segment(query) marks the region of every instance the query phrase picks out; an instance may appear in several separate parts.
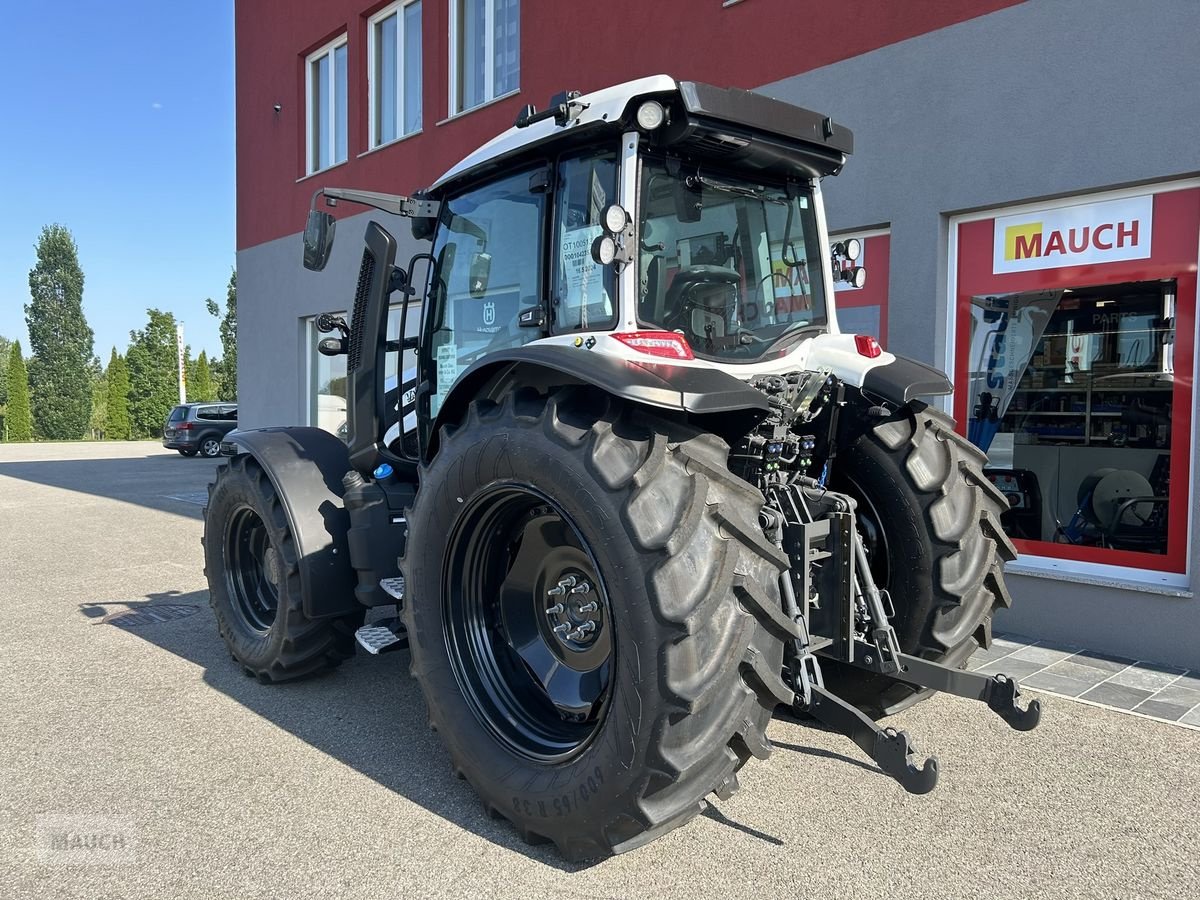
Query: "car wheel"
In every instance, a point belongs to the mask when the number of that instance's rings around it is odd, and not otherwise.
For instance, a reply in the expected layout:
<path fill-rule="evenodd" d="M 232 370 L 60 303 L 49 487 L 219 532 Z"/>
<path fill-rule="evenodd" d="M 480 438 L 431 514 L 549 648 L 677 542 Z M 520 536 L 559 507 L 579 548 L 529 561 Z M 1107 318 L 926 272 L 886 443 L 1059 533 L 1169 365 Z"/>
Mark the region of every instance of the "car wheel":
<path fill-rule="evenodd" d="M 220 439 L 214 436 L 210 436 L 203 438 L 200 444 L 200 454 L 206 458 L 215 458 L 220 456 Z"/>

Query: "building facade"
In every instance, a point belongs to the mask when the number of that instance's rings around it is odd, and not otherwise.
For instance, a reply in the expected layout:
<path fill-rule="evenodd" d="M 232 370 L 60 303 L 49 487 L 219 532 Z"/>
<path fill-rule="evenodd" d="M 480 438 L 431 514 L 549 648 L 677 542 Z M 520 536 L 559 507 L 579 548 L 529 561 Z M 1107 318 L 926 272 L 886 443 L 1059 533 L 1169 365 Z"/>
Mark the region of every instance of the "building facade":
<path fill-rule="evenodd" d="M 408 193 L 430 183 L 470 150 L 511 125 L 519 108 L 566 89 L 588 90 L 655 73 L 752 89 L 832 115 L 855 131 L 856 151 L 843 173 L 823 185 L 830 225 L 839 235 L 864 237 L 867 286 L 838 291 L 841 327 L 879 335 L 888 348 L 950 372 L 957 389 L 946 405 L 967 435 L 992 456 L 991 477 L 1011 502 L 1004 524 L 1023 553 L 1007 577 L 1017 604 L 996 627 L 1145 660 L 1200 668 L 1195 472 L 1196 282 L 1200 229 L 1200 60 L 1190 46 L 1200 27 L 1200 8 L 1191 0 L 1130 4 L 1115 0 L 847 0 L 832 17 L 825 5 L 795 0 L 567 4 L 536 0 L 414 0 L 389 3 L 239 0 L 236 11 L 240 402 L 243 427 L 308 423 L 336 430 L 344 419 L 344 369 L 315 353 L 314 315 L 347 308 L 355 280 L 363 226 L 374 217 L 401 239 L 401 259 L 421 250 L 405 223 L 345 211 L 332 261 L 319 275 L 301 269 L 299 233 L 314 190 L 328 185 Z"/>

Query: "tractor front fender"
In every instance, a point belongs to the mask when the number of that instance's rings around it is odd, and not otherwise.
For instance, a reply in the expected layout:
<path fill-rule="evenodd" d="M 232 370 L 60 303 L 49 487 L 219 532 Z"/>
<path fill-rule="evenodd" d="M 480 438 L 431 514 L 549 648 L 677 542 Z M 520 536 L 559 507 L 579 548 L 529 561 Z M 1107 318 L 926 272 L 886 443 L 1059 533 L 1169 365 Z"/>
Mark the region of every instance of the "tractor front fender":
<path fill-rule="evenodd" d="M 637 362 L 614 356 L 560 345 L 532 344 L 494 353 L 472 365 L 458 380 L 441 406 L 433 427 L 434 442 L 442 424 L 458 421 L 472 401 L 480 397 L 498 400 L 513 387 L 525 384 L 546 388 L 567 384 L 588 384 L 625 400 L 702 419 L 706 428 L 728 439 L 742 435 L 770 410 L 765 395 L 733 376 L 711 368 L 672 365 L 668 362 Z"/>
<path fill-rule="evenodd" d="M 328 432 L 314 427 L 272 427 L 260 429 L 230 432 L 222 443 L 222 455 L 249 454 L 269 478 L 285 512 L 296 544 L 305 615 L 310 618 L 342 615 L 361 608 L 355 597 L 355 574 L 351 566 L 347 537 L 350 521 L 343 504 L 343 478 L 351 469 L 347 444 Z"/>

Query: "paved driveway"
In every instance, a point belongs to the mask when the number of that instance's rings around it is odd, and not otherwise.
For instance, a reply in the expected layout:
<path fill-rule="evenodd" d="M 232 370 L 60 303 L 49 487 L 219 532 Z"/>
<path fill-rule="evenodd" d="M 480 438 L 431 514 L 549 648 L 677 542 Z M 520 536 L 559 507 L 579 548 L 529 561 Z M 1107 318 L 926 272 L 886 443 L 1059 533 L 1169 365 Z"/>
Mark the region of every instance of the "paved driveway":
<path fill-rule="evenodd" d="M 744 771 L 741 792 L 684 828 L 636 852 L 588 866 L 565 866 L 548 848 L 524 846 L 505 823 L 488 820 L 468 787 L 453 778 L 401 652 L 375 660 L 360 657 L 328 677 L 296 685 L 265 687 L 239 673 L 216 636 L 201 570 L 199 498 L 216 463 L 180 457 L 150 444 L 0 446 L 0 897 L 255 897 L 380 896 L 937 898 L 1002 897 L 1199 897 L 1200 732 L 1051 697 L 1039 730 L 1017 735 L 979 705 L 943 696 L 896 717 L 924 750 L 939 755 L 943 782 L 931 796 L 910 797 L 871 767 L 847 740 L 782 719 L 772 724 L 773 757 Z M 99 836 L 94 850 L 52 844 L 63 826 Z"/>

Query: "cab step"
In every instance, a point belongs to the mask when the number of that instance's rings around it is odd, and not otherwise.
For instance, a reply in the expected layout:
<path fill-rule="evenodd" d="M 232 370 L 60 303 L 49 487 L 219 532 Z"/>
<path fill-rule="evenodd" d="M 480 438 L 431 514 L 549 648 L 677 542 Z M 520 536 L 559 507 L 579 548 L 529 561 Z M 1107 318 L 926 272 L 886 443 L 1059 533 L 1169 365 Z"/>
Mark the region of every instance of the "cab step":
<path fill-rule="evenodd" d="M 405 586 L 405 580 L 403 576 L 394 576 L 396 577 L 385 578 L 380 580 L 379 585 L 381 589 L 399 604 L 403 602 Z"/>
<path fill-rule="evenodd" d="M 399 618 L 393 617 L 376 621 L 358 628 L 355 633 L 356 642 L 371 655 L 376 655 L 406 648 L 408 644 L 408 637 L 404 627 Z"/>

